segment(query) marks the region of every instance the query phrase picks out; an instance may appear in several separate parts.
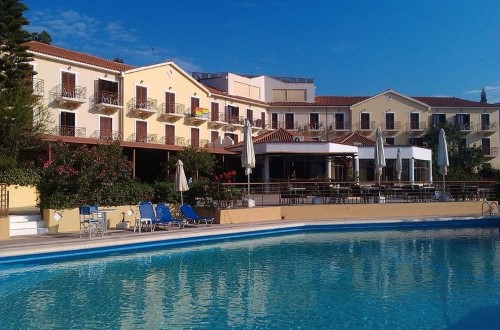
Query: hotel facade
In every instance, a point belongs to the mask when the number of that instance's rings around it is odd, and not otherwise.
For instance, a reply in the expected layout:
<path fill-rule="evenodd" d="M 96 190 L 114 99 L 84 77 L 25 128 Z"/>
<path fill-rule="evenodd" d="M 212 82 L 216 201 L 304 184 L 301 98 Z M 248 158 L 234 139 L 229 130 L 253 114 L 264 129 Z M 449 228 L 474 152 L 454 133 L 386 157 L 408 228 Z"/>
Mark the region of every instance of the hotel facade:
<path fill-rule="evenodd" d="M 188 146 L 204 149 L 215 155 L 226 169 L 240 167 L 237 147 L 243 136 L 243 118 L 249 118 L 256 144 L 265 143 L 255 150 L 262 150 L 253 180 L 287 179 L 297 171 L 300 178 L 327 177 L 337 180 L 347 179 L 346 167 L 351 167 L 360 180 L 371 180 L 373 176 L 373 141 L 376 128 L 382 129 L 387 146 L 386 157 L 390 160 L 383 178 L 388 181 L 394 178 L 390 163 L 399 147 L 403 152 L 405 161 L 403 179 L 410 181 L 432 181 L 432 167 L 430 150 L 423 148 L 423 135 L 433 126 L 446 121 L 455 124 L 462 134 L 462 142 L 467 145 L 481 147 L 489 164 L 496 168 L 500 168 L 498 123 L 500 106 L 470 101 L 452 97 L 423 97 L 407 96 L 389 89 L 373 96 L 316 96 L 313 79 L 304 78 L 237 75 L 232 73 L 188 73 L 171 61 L 148 66 L 135 67 L 58 47 L 37 42 L 28 42 L 34 70 L 33 90 L 50 113 L 51 119 L 46 140 L 59 140 L 71 144 L 96 145 L 111 139 L 120 141 L 126 155 L 133 161 L 133 175 L 148 181 L 161 179 L 160 165 L 174 153 Z M 275 134 L 274 139 L 265 139 L 279 130 L 286 130 L 286 134 Z M 279 142 L 287 143 L 287 147 L 276 147 Z"/>

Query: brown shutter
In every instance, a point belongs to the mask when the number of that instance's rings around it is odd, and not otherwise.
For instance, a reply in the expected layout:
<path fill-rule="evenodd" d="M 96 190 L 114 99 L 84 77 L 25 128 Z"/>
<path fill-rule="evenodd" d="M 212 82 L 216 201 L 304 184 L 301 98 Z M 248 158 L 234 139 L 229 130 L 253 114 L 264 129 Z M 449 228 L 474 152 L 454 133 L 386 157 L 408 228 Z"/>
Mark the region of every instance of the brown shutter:
<path fill-rule="evenodd" d="M 264 129 L 266 128 L 265 123 L 265 114 L 263 111 L 261 114 L 261 128 Z"/>
<path fill-rule="evenodd" d="M 191 128 L 191 146 L 194 147 L 199 147 L 199 129 L 197 128 Z"/>
<path fill-rule="evenodd" d="M 64 97 L 75 98 L 75 92 L 76 78 L 75 74 L 74 74 L 67 72 L 62 72 L 61 80 L 62 82 L 62 96 Z"/>
<path fill-rule="evenodd" d="M 211 104 L 211 120 L 214 121 L 219 121 L 219 103 L 213 102 Z"/>
<path fill-rule="evenodd" d="M 137 108 L 146 109 L 147 107 L 147 88 L 142 86 L 136 86 L 136 106 Z"/>
<path fill-rule="evenodd" d="M 147 122 L 141 121 L 137 121 L 136 124 L 136 142 L 147 142 Z"/>
<path fill-rule="evenodd" d="M 171 125 L 166 125 L 165 128 L 165 144 L 171 145 L 175 145 L 175 126 Z"/>
<path fill-rule="evenodd" d="M 197 98 L 192 97 L 191 100 L 191 114 L 192 116 L 196 116 L 196 108 L 200 107 L 199 106 L 199 99 Z"/>
<path fill-rule="evenodd" d="M 165 96 L 167 98 L 165 99 L 166 111 L 168 113 L 175 113 L 175 95 L 176 94 L 167 92 Z"/>
<path fill-rule="evenodd" d="M 212 143 L 216 141 L 218 139 L 219 135 L 220 134 L 216 131 L 211 131 L 211 141 Z"/>
<path fill-rule="evenodd" d="M 247 115 L 246 115 L 248 119 L 249 119 L 253 126 L 253 110 L 249 109 L 247 109 Z"/>
<path fill-rule="evenodd" d="M 111 139 L 112 137 L 112 118 L 106 117 L 100 117 L 100 138 L 103 139 Z"/>
<path fill-rule="evenodd" d="M 66 112 L 61 112 L 60 117 L 60 135 L 65 136 L 75 136 L 75 115 L 74 113 Z"/>

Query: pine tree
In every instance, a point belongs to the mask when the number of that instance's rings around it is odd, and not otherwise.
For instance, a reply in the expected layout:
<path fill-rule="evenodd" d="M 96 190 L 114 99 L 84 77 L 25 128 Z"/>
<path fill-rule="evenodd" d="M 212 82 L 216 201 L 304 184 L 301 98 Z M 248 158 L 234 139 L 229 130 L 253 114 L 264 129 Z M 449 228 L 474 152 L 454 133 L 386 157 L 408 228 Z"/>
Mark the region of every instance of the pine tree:
<path fill-rule="evenodd" d="M 487 103 L 487 98 L 485 88 L 483 87 L 481 92 L 480 99 L 480 103 Z"/>

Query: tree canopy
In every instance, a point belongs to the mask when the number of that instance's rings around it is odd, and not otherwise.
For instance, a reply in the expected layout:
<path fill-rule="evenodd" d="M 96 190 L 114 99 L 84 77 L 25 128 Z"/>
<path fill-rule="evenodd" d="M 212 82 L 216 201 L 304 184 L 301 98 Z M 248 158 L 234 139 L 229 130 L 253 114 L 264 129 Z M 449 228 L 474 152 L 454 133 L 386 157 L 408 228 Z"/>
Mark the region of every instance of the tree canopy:
<path fill-rule="evenodd" d="M 440 128 L 443 128 L 445 132 L 448 148 L 448 153 L 450 165 L 448 168 L 447 180 L 478 180 L 479 178 L 478 172 L 484 161 L 484 155 L 482 149 L 479 147 L 468 147 L 463 141 L 460 132 L 456 126 L 449 123 L 445 123 L 438 126 L 432 127 L 429 132 L 424 135 L 424 145 L 432 150 L 433 173 L 434 179 L 438 180 L 440 179 L 439 170 L 437 165 L 437 161 L 439 133 Z"/>
<path fill-rule="evenodd" d="M 52 38 L 48 32 L 44 31 L 40 32 L 41 33 L 35 32 L 31 33 L 30 38 L 31 40 L 41 42 L 47 44 L 51 44 L 52 42 Z"/>

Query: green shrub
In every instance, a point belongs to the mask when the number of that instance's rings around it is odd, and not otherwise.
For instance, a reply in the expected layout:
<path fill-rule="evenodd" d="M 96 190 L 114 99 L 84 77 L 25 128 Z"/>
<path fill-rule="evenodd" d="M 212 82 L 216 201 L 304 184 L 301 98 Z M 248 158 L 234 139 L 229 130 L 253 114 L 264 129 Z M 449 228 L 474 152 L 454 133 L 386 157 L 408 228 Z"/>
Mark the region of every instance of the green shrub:
<path fill-rule="evenodd" d="M 6 183 L 10 185 L 32 186 L 36 186 L 40 179 L 40 175 L 38 171 L 33 168 L 11 167 L 12 168 L 0 169 L 0 182 Z"/>

